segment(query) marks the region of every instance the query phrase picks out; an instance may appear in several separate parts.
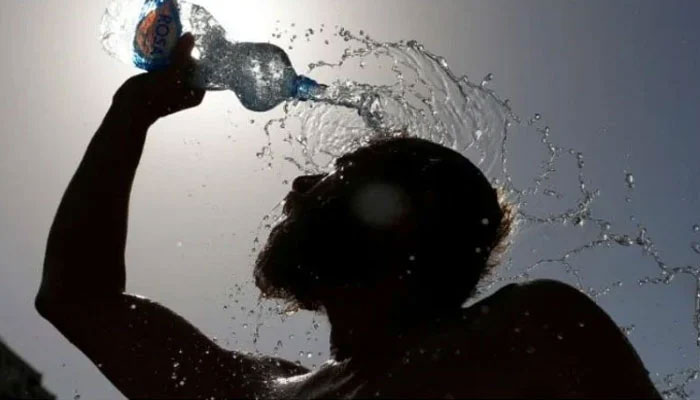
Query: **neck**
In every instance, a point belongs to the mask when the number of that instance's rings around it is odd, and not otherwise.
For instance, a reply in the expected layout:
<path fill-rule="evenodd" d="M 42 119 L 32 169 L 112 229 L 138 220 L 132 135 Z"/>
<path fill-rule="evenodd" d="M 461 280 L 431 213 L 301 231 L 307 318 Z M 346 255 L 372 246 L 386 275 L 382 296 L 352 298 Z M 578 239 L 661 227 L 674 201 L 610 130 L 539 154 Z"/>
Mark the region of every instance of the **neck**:
<path fill-rule="evenodd" d="M 364 355 L 372 355 L 376 357 L 383 353 L 391 352 L 396 344 L 396 340 L 389 340 L 398 334 L 397 327 L 387 322 L 386 318 L 380 318 L 364 307 L 365 315 L 351 315 L 346 309 L 340 313 L 327 310 L 331 329 L 330 343 L 331 347 L 331 353 L 335 359 L 339 361 L 351 358 L 355 359 L 360 358 Z"/>
<path fill-rule="evenodd" d="M 343 302 L 343 304 L 336 304 L 325 307 L 331 327 L 331 335 L 330 339 L 331 353 L 337 361 L 349 359 L 361 360 L 368 357 L 375 360 L 398 357 L 406 348 L 410 346 L 412 341 L 421 338 L 420 331 L 424 329 L 436 330 L 435 324 L 450 318 L 448 315 L 420 312 L 413 312 L 409 315 L 389 312 L 376 304 L 359 304 L 351 302 Z"/>

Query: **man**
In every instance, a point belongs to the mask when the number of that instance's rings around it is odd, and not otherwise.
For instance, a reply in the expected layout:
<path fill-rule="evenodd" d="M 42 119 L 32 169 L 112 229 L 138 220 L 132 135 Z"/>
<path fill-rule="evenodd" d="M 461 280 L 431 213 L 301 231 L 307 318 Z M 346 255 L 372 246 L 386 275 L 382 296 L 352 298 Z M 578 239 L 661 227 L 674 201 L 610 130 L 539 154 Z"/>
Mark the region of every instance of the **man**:
<path fill-rule="evenodd" d="M 36 302 L 37 309 L 93 361 L 120 391 L 130 398 L 181 398 L 550 397 L 659 398 L 637 354 L 610 318 L 587 297 L 562 283 L 543 281 L 508 286 L 466 310 L 461 307 L 492 262 L 509 230 L 510 214 L 481 172 L 460 154 L 419 139 L 382 140 L 339 159 L 335 173 L 297 178 L 285 204 L 286 220 L 274 228 L 255 266 L 256 283 L 265 296 L 282 298 L 299 307 L 325 312 L 331 324 L 332 359 L 313 372 L 281 358 L 259 357 L 223 349 L 175 313 L 147 299 L 125 293 L 124 255 L 129 194 L 149 126 L 161 117 L 200 104 L 205 93 L 185 86 L 193 40 L 188 34 L 179 42 L 173 67 L 166 71 L 135 76 L 119 89 L 62 200 L 48 240 L 43 280 Z"/>

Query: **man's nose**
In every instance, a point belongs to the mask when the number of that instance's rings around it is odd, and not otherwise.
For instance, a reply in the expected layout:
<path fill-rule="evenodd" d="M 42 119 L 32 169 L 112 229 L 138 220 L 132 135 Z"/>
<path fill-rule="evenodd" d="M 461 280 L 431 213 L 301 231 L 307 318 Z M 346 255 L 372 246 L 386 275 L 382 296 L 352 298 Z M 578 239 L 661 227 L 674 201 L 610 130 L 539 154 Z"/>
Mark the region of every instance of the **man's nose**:
<path fill-rule="evenodd" d="M 309 175 L 305 176 L 301 176 L 295 179 L 292 184 L 292 190 L 296 192 L 303 193 L 307 192 L 325 177 L 325 175 Z"/>

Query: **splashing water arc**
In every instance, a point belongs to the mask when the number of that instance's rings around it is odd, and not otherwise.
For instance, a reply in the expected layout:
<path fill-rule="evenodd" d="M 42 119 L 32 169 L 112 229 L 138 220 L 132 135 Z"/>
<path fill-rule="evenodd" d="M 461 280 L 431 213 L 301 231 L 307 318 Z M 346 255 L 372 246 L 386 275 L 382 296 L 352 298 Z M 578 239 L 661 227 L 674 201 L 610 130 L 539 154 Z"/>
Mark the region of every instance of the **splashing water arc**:
<path fill-rule="evenodd" d="M 664 260 L 644 225 L 639 222 L 634 230 L 616 230 L 616 222 L 596 215 L 593 207 L 601 194 L 585 176 L 585 155 L 578 150 L 559 145 L 540 113 L 524 120 L 514 112 L 509 101 L 499 97 L 489 86 L 494 77 L 491 73 L 476 83 L 466 77 L 454 74 L 444 57 L 433 54 L 416 41 L 380 42 L 361 32 L 357 35 L 338 26 L 332 37 L 348 45 L 335 62 L 319 61 L 310 64 L 306 74 L 334 76 L 328 90 L 310 102 L 289 101 L 283 106 L 283 117 L 269 120 L 265 125 L 268 143 L 257 155 L 269 165 L 275 160 L 284 160 L 304 174 L 332 171 L 334 159 L 361 146 L 378 137 L 409 136 L 427 139 L 458 151 L 477 164 L 491 181 L 517 209 L 517 233 L 510 239 L 514 248 L 496 272 L 480 284 L 481 295 L 506 282 L 519 282 L 538 277 L 539 270 L 556 266 L 567 281 L 597 300 L 623 287 L 622 280 L 596 286 L 589 283 L 586 270 L 576 265 L 575 260 L 598 249 L 635 249 L 657 267 L 655 276 L 639 276 L 636 285 L 668 285 L 679 275 L 690 276 L 696 282 L 694 322 L 696 337 L 700 344 L 700 266 L 673 266 Z M 554 256 L 523 261 L 517 248 L 521 239 L 541 228 L 562 229 L 577 239 L 569 247 L 559 248 Z M 527 137 L 538 149 L 537 172 L 526 179 L 515 180 L 509 168 L 510 157 L 518 151 L 510 145 L 514 137 Z M 687 387 L 699 377 L 698 369 L 682 369 L 656 378 L 656 382 L 665 397 L 690 399 Z M 281 215 L 279 204 L 261 223 L 254 252 L 265 233 Z M 573 194 L 565 194 L 554 178 L 564 170 L 574 185 Z M 635 176 L 626 170 L 619 180 L 630 194 L 635 190 Z M 277 30 L 273 37 L 280 40 L 287 33 L 292 44 L 298 35 Z M 629 336 L 635 329 L 635 324 L 620 328 Z M 553 206 L 542 209 L 532 205 L 543 202 Z M 307 29 L 307 42 L 314 34 L 314 29 Z M 372 77 L 378 74 L 385 79 L 378 83 Z M 350 80 L 357 73 L 370 75 Z M 323 25 L 316 32 L 323 32 Z"/>

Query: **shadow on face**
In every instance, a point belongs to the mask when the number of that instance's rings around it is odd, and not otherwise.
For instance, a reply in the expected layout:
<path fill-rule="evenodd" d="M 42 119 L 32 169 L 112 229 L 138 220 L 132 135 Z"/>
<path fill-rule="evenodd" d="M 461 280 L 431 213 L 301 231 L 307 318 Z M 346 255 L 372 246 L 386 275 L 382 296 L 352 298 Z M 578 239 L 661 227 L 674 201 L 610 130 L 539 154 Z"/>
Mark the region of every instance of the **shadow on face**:
<path fill-rule="evenodd" d="M 468 297 L 486 270 L 490 254 L 503 240 L 509 231 L 510 217 L 507 207 L 502 207 L 496 192 L 478 168 L 460 154 L 437 144 L 416 138 L 399 138 L 377 141 L 337 160 L 335 171 L 325 175 L 303 176 L 296 179 L 285 201 L 284 212 L 287 218 L 273 229 L 265 249 L 259 256 L 255 270 L 256 283 L 265 296 L 285 299 L 304 308 L 317 310 L 340 297 L 365 297 L 369 303 L 391 303 L 398 308 L 420 309 L 424 311 L 459 307 Z"/>

